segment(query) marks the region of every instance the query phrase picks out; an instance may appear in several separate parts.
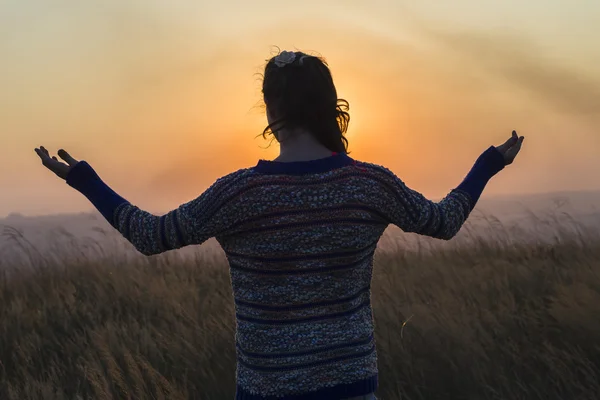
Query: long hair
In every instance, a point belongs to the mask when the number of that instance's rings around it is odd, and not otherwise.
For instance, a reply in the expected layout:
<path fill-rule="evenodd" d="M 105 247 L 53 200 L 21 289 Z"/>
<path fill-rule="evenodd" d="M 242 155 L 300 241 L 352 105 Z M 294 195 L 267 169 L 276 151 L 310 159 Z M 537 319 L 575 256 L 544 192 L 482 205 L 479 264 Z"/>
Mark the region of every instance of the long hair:
<path fill-rule="evenodd" d="M 344 135 L 347 131 L 350 119 L 349 111 L 349 103 L 343 99 L 338 99 L 336 89 L 328 66 L 325 60 L 320 57 L 308 55 L 301 52 L 289 52 L 285 51 L 270 59 L 265 67 L 262 90 L 266 107 L 273 120 L 263 131 L 262 135 L 265 139 L 269 134 L 273 134 L 282 128 L 304 128 L 320 143 L 333 152 L 347 153 L 348 141 Z"/>

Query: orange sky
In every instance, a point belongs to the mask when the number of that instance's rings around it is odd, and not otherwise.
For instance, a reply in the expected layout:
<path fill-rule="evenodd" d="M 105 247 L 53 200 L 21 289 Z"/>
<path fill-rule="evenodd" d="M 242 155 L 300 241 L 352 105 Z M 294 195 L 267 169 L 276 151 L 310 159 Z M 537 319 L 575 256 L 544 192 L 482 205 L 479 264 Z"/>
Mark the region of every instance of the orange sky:
<path fill-rule="evenodd" d="M 600 37 L 600 5 L 584 0 L 578 10 L 565 1 L 531 2 L 545 7 L 524 6 L 512 0 L 501 3 L 457 0 L 451 8 L 424 1 L 417 6 L 384 0 L 367 2 L 332 0 L 328 3 L 309 0 L 292 9 L 276 1 L 238 2 L 229 0 L 209 5 L 188 0 L 160 1 L 107 0 L 94 6 L 69 2 L 32 0 L 26 4 L 10 0 L 0 15 L 0 51 L 7 56 L 0 67 L 0 142 L 5 152 L 0 163 L 0 217 L 14 211 L 29 214 L 90 211 L 88 201 L 41 166 L 33 148 L 44 144 L 52 153 L 62 146 L 77 158 L 87 160 L 114 190 L 140 207 L 161 213 L 197 196 L 219 176 L 277 155 L 277 144 L 264 151 L 268 142 L 256 137 L 264 128 L 265 118 L 260 105 L 260 73 L 273 45 L 322 54 L 330 64 L 340 96 L 351 102 L 350 149 L 354 158 L 386 165 L 412 187 L 431 197 L 440 197 L 459 184 L 479 154 L 489 146 L 503 142 L 514 128 L 527 137 L 520 158 L 491 182 L 484 195 L 600 189 L 600 136 L 597 128 L 600 122 L 600 56 L 594 38 Z"/>

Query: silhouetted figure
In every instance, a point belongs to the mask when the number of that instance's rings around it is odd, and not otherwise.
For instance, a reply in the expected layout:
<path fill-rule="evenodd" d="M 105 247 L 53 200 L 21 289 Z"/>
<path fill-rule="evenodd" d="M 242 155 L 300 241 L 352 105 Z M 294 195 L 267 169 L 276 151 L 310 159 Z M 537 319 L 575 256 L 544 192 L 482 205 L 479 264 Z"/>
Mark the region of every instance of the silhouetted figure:
<path fill-rule="evenodd" d="M 511 138 L 501 146 L 492 146 L 482 153 L 465 179 L 440 202 L 433 202 L 408 187 L 393 173 L 382 166 L 353 159 L 347 152 L 348 141 L 344 136 L 349 122 L 348 103 L 338 98 L 329 68 L 322 59 L 299 52 L 284 52 L 268 60 L 264 74 L 263 91 L 269 125 L 262 134 L 272 134 L 280 143 L 280 155 L 273 161 L 261 160 L 254 166 L 233 172 L 219 179 L 197 198 L 162 216 L 155 216 L 136 207 L 110 189 L 85 161 L 78 162 L 62 149 L 58 154 L 67 164 L 60 162 L 42 147 L 35 149 L 46 166 L 87 197 L 110 223 L 143 254 L 150 255 L 201 243 L 214 236 L 227 254 L 236 306 L 237 400 L 276 398 L 295 399 L 373 399 L 379 381 L 370 294 L 373 256 L 378 241 L 390 223 L 404 230 L 445 240 L 453 238 L 467 219 L 488 181 L 515 158 L 524 140 L 513 131 Z"/>

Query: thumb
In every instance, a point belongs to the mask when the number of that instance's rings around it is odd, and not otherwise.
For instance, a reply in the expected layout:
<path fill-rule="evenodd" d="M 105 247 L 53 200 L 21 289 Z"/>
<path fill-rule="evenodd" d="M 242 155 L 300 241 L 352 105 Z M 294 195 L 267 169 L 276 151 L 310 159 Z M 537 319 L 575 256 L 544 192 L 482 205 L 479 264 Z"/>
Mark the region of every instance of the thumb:
<path fill-rule="evenodd" d="M 520 150 L 523 142 L 524 138 L 522 135 L 519 139 L 518 137 L 517 143 L 513 146 L 507 151 L 506 156 L 512 161 L 516 157 Z"/>
<path fill-rule="evenodd" d="M 58 151 L 58 155 L 70 166 L 71 166 L 75 165 L 78 161 L 76 160 L 71 156 L 63 149 L 61 149 Z"/>
<path fill-rule="evenodd" d="M 506 142 L 499 146 L 497 146 L 497 149 L 502 153 L 504 153 L 518 142 L 518 136 L 515 130 L 512 130 L 512 135 Z"/>

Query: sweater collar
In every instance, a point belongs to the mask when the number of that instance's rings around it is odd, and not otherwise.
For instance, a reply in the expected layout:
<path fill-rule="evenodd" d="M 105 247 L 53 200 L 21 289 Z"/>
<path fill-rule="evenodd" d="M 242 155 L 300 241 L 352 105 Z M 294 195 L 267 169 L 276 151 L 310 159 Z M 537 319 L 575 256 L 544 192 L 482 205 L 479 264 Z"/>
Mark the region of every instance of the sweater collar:
<path fill-rule="evenodd" d="M 282 174 L 297 175 L 326 172 L 335 169 L 352 164 L 355 161 L 345 153 L 335 153 L 331 156 L 313 160 L 288 162 L 272 161 L 261 159 L 254 168 L 257 172 L 267 174 Z"/>

